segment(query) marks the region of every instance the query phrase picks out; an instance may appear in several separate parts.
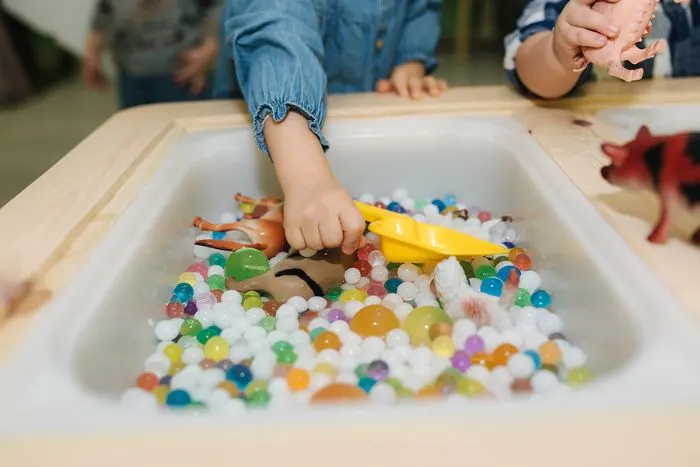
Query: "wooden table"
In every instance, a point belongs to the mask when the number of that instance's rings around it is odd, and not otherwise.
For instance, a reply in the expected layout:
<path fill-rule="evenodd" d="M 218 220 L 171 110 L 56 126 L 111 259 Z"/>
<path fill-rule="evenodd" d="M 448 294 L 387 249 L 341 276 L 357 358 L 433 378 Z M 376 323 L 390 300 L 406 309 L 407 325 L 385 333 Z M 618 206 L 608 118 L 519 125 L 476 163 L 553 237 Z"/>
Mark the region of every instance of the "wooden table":
<path fill-rule="evenodd" d="M 16 441 L 0 441 L 0 464 L 14 467 L 24 465 L 106 466 L 115 465 L 190 465 L 225 461 L 267 465 L 327 465 L 356 467 L 359 463 L 386 466 L 393 464 L 423 466 L 508 465 L 557 466 L 626 465 L 658 467 L 662 463 L 676 467 L 700 465 L 700 445 L 694 441 L 700 428 L 700 406 L 678 409 L 634 411 L 591 408 L 582 413 L 543 416 L 524 412 L 507 426 L 490 419 L 466 420 L 457 427 L 437 420 L 421 433 L 407 433 L 400 425 L 379 435 L 364 424 L 349 423 L 320 434 L 282 428 L 263 433 L 226 427 L 186 434 L 135 432 L 112 434 L 80 434 Z M 30 292 L 0 326 L 0 359 L 4 357 L 31 329 L 36 310 L 63 289 L 159 165 L 173 143 L 185 133 L 250 124 L 242 102 L 218 102 L 156 106 L 131 110 L 115 115 L 0 211 L 0 272 L 29 281 L 32 286 Z M 700 273 L 700 251 L 682 240 L 698 225 L 694 218 L 681 219 L 673 231 L 679 235 L 664 246 L 651 246 L 645 239 L 658 208 L 652 196 L 622 193 L 599 178 L 599 168 L 605 162 L 598 148 L 602 139 L 615 139 L 610 130 L 591 116 L 598 109 L 621 106 L 700 103 L 700 78 L 637 83 L 603 82 L 587 86 L 582 96 L 547 104 L 529 101 L 502 87 L 457 88 L 438 100 L 404 101 L 389 96 L 365 95 L 334 96 L 330 100 L 330 120 L 414 114 L 483 114 L 512 115 L 529 128 L 536 139 L 628 243 L 695 317 L 700 317 L 700 301 L 695 297 Z M 296 443 L 308 446 L 308 457 L 289 457 L 289 447 Z M 590 120 L 590 127 L 572 124 L 576 118 Z M 350 440 L 355 448 L 344 451 Z M 224 447 L 235 445 L 235 450 L 223 451 Z"/>

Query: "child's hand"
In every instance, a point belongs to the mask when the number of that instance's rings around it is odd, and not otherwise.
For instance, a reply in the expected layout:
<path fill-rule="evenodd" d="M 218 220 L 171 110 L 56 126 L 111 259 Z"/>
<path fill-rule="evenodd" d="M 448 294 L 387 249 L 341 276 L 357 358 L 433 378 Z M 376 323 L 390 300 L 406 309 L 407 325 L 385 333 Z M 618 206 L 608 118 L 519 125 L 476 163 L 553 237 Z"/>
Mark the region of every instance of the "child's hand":
<path fill-rule="evenodd" d="M 196 95 L 201 93 L 206 86 L 208 73 L 218 51 L 218 45 L 215 39 L 211 38 L 207 38 L 200 46 L 185 51 L 180 57 L 181 65 L 180 69 L 176 73 L 174 79 L 176 84 L 184 86 L 189 83 L 191 92 Z"/>
<path fill-rule="evenodd" d="M 365 228 L 364 219 L 355 205 L 351 197 L 341 185 L 332 176 L 324 180 L 316 180 L 312 183 L 303 182 L 293 189 L 289 189 L 285 195 L 284 215 L 286 236 L 291 247 L 300 250 L 308 248 L 318 251 L 327 248 L 342 247 L 342 251 L 346 254 L 352 254 L 358 247 Z"/>
<path fill-rule="evenodd" d="M 570 0 L 563 9 L 556 23 L 553 33 L 553 41 L 554 55 L 562 66 L 573 69 L 580 69 L 586 65 L 586 61 L 582 54 L 581 47 L 590 47 L 599 48 L 604 46 L 610 38 L 616 37 L 620 29 L 615 25 L 610 24 L 605 16 L 595 11 L 591 7 L 598 0 Z M 616 4 L 619 0 L 604 0 Z"/>
<path fill-rule="evenodd" d="M 99 56 L 86 55 L 82 63 L 81 75 L 83 83 L 90 88 L 101 90 L 107 88 L 107 80 L 102 70 Z"/>
<path fill-rule="evenodd" d="M 439 97 L 447 88 L 447 84 L 445 80 L 437 79 L 432 76 L 425 76 L 425 68 L 423 64 L 419 62 L 408 62 L 395 67 L 389 79 L 379 80 L 376 85 L 376 91 L 379 93 L 387 93 L 394 92 L 399 96 L 405 98 L 410 97 L 414 99 L 420 99 L 424 93 L 432 97 Z"/>

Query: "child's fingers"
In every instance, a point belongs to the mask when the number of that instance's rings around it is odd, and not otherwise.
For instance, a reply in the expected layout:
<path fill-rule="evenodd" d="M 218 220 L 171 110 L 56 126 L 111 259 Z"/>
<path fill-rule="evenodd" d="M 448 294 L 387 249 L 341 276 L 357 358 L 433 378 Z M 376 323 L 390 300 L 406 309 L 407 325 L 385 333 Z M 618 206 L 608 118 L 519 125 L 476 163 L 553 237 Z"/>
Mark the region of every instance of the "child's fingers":
<path fill-rule="evenodd" d="M 437 81 L 438 85 L 438 88 L 442 94 L 443 93 L 448 89 L 448 84 L 446 80 L 442 79 L 438 79 Z"/>
<path fill-rule="evenodd" d="M 391 91 L 392 89 L 392 85 L 390 81 L 386 79 L 381 79 L 383 80 L 379 80 L 376 84 L 376 92 L 381 93 L 387 93 Z"/>
<path fill-rule="evenodd" d="M 602 35 L 610 38 L 615 37 L 619 34 L 619 29 L 614 25 L 610 24 L 609 20 L 603 15 L 595 11 L 585 8 L 581 8 L 577 10 L 576 14 L 569 15 L 568 19 L 568 23 L 575 28 L 581 28 L 602 34 Z M 583 45 L 585 44 L 577 43 L 577 45 Z"/>
<path fill-rule="evenodd" d="M 335 248 L 341 246 L 343 239 L 343 231 L 338 217 L 333 216 L 329 216 L 321 222 L 320 229 L 321 238 L 324 248 Z"/>
<path fill-rule="evenodd" d="M 401 97 L 405 98 L 409 97 L 408 80 L 406 76 L 402 74 L 394 77 L 392 80 L 393 87 L 396 93 Z"/>
<path fill-rule="evenodd" d="M 366 225 L 364 219 L 355 205 L 342 210 L 339 217 L 343 233 L 342 251 L 347 255 L 354 253 L 357 249 Z"/>
<path fill-rule="evenodd" d="M 304 237 L 300 228 L 298 227 L 291 227 L 285 226 L 285 232 L 287 240 L 289 246 L 296 250 L 304 250 L 307 246 L 304 240 Z"/>
<path fill-rule="evenodd" d="M 302 233 L 304 237 L 304 241 L 308 248 L 318 251 L 323 250 L 323 243 L 322 241 L 318 222 L 314 219 L 305 219 L 302 224 Z"/>
<path fill-rule="evenodd" d="M 582 47 L 593 47 L 595 48 L 604 46 L 609 41 L 607 37 L 598 33 L 585 28 L 569 26 L 562 31 L 563 35 L 569 43 Z"/>
<path fill-rule="evenodd" d="M 416 99 L 421 99 L 423 92 L 423 79 L 419 78 L 410 79 L 408 84 L 411 98 Z"/>
<path fill-rule="evenodd" d="M 439 96 L 441 92 L 438 85 L 437 81 L 433 76 L 428 76 L 423 79 L 423 84 L 426 91 L 430 96 L 435 97 Z"/>

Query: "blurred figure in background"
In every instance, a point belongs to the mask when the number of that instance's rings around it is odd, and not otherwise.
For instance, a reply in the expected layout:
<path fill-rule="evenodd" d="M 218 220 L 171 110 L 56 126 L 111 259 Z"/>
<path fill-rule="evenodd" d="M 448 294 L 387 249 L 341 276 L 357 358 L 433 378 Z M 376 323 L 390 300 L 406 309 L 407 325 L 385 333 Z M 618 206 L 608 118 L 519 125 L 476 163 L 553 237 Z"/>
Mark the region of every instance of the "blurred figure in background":
<path fill-rule="evenodd" d="M 93 15 L 90 33 L 87 40 L 82 72 L 83 82 L 92 88 L 99 89 L 106 87 L 107 81 L 102 69 L 102 52 L 108 47 L 118 71 L 117 82 L 120 107 L 125 108 L 147 104 L 207 99 L 211 97 L 210 84 L 211 69 L 218 52 L 219 26 L 223 0 L 99 0 Z"/>

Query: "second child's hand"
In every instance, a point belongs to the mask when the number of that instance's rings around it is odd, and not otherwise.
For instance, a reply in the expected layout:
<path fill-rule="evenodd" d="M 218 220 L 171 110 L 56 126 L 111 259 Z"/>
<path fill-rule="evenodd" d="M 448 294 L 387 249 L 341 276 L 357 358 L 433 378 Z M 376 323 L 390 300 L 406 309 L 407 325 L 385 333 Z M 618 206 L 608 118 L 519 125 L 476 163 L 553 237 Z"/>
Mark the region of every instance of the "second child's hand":
<path fill-rule="evenodd" d="M 379 80 L 376 84 L 376 92 L 384 94 L 392 92 L 403 98 L 421 99 L 425 95 L 432 97 L 439 97 L 447 90 L 447 81 L 425 74 L 425 66 L 420 62 L 408 62 L 395 67 L 389 79 Z"/>

